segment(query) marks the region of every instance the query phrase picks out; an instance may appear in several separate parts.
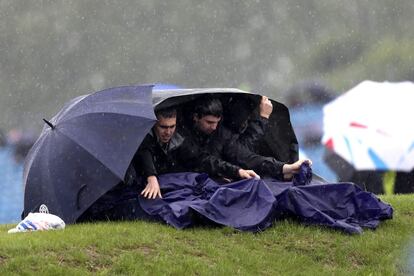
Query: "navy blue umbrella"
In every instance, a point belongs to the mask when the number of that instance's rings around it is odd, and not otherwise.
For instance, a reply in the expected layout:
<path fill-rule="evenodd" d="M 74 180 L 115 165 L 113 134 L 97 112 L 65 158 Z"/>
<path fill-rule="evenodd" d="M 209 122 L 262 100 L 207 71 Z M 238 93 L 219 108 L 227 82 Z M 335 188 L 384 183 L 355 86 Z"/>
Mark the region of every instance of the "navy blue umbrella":
<path fill-rule="evenodd" d="M 25 195 L 23 216 L 37 210 L 43 203 L 48 207 L 49 212 L 59 216 L 67 223 L 72 223 L 95 201 L 105 193 L 124 179 L 126 171 L 135 153 L 143 139 L 154 124 L 156 120 L 153 109 L 151 96 L 152 86 L 133 86 L 117 87 L 78 97 L 67 103 L 60 112 L 49 121 L 44 119 L 45 125 L 40 136 L 30 151 L 26 159 L 24 171 Z"/>

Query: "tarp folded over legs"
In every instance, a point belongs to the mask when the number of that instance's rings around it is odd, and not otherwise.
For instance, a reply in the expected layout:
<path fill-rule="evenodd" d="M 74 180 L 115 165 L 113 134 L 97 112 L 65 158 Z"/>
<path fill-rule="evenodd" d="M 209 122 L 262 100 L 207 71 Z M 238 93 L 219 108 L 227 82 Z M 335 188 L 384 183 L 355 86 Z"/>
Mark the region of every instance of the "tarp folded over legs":
<path fill-rule="evenodd" d="M 259 180 L 243 180 L 225 185 L 220 185 L 211 179 L 206 174 L 188 173 L 177 173 L 173 174 L 167 174 L 159 176 L 159 181 L 163 197 L 162 199 L 146 199 L 140 196 L 140 202 L 141 206 L 148 214 L 161 217 L 167 223 L 177 228 L 182 228 L 187 227 L 204 220 L 246 231 L 258 231 L 266 228 L 270 226 L 273 220 L 274 207 L 276 200 L 269 188 Z"/>
<path fill-rule="evenodd" d="M 381 220 L 392 218 L 393 210 L 391 206 L 383 202 L 373 194 L 369 192 L 363 191 L 356 185 L 352 183 L 318 184 L 303 186 L 293 186 L 290 184 L 267 180 L 266 184 L 272 191 L 277 200 L 277 204 L 275 210 L 275 216 L 277 220 L 286 217 L 293 217 L 305 223 L 322 225 L 342 230 L 348 233 L 362 233 L 362 227 L 366 228 L 375 229 L 379 224 Z"/>
<path fill-rule="evenodd" d="M 303 186 L 294 186 L 289 182 L 281 182 L 270 180 L 261 180 L 253 179 L 240 181 L 224 185 L 220 185 L 204 174 L 188 173 L 165 174 L 158 177 L 163 197 L 151 201 L 140 196 L 140 204 L 144 211 L 151 215 L 179 229 L 194 225 L 201 222 L 211 222 L 232 227 L 244 231 L 259 231 L 271 226 L 274 220 L 292 217 L 304 223 L 321 225 L 342 230 L 348 233 L 361 233 L 363 227 L 375 229 L 381 220 L 392 218 L 393 210 L 391 206 L 383 202 L 373 194 L 362 190 L 352 183 L 321 184 L 314 184 Z"/>

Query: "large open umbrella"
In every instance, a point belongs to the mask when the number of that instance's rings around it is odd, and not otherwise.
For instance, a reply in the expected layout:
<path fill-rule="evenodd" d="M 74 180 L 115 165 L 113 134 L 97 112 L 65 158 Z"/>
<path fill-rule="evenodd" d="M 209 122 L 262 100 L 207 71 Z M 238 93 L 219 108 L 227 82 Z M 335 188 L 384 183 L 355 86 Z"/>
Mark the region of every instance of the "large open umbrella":
<path fill-rule="evenodd" d="M 33 211 L 37 211 L 42 204 L 46 205 L 51 213 L 59 216 L 67 223 L 72 223 L 94 202 L 101 196 L 124 179 L 126 171 L 135 153 L 143 139 L 156 121 L 151 101 L 151 94 L 152 86 L 126 86 L 113 88 L 75 98 L 64 106 L 62 110 L 50 120 L 45 120 L 45 125 L 40 136 L 30 151 L 26 159 L 24 171 L 25 194 L 24 205 L 24 216 Z"/>
<path fill-rule="evenodd" d="M 351 164 L 358 170 L 386 170 L 409 171 L 414 168 L 414 129 L 411 125 L 411 118 L 414 118 L 414 83 L 408 82 L 395 83 L 385 82 L 381 83 L 370 81 L 364 81 L 343 95 L 324 106 L 324 134 L 322 141 L 327 147 L 335 152 Z"/>

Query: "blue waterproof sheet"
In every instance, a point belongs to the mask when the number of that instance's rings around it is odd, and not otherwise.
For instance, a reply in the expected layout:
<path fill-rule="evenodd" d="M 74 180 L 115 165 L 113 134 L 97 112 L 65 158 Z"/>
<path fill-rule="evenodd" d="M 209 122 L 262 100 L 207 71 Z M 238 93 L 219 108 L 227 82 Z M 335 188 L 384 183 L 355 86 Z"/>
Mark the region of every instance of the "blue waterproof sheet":
<path fill-rule="evenodd" d="M 307 224 L 316 224 L 342 230 L 348 233 L 361 233 L 363 228 L 375 229 L 383 219 L 392 219 L 393 210 L 391 206 L 383 202 L 372 193 L 363 191 L 356 185 L 352 183 L 339 183 L 323 184 L 311 181 L 309 172 L 303 167 L 300 176 L 294 178 L 292 182 L 283 182 L 272 180 L 249 179 L 222 185 L 209 178 L 206 174 L 188 173 L 167 174 L 159 176 L 159 181 L 163 197 L 149 200 L 139 196 L 139 203 L 144 211 L 155 218 L 163 220 L 168 224 L 180 229 L 201 223 L 213 223 L 232 227 L 244 231 L 260 231 L 269 227 L 279 219 L 294 218 Z"/>

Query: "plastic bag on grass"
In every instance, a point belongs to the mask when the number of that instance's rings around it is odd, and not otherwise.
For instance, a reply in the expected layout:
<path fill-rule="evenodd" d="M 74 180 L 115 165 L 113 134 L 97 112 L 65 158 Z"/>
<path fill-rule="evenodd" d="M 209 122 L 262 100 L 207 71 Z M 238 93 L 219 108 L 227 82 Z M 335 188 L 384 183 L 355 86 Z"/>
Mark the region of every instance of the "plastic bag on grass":
<path fill-rule="evenodd" d="M 14 233 L 32 231 L 57 230 L 65 228 L 65 224 L 63 220 L 59 217 L 55 215 L 47 213 L 47 206 L 46 208 L 46 213 L 44 210 L 45 208 L 40 208 L 40 212 L 36 213 L 29 213 L 16 227 L 9 230 L 8 233 Z"/>

